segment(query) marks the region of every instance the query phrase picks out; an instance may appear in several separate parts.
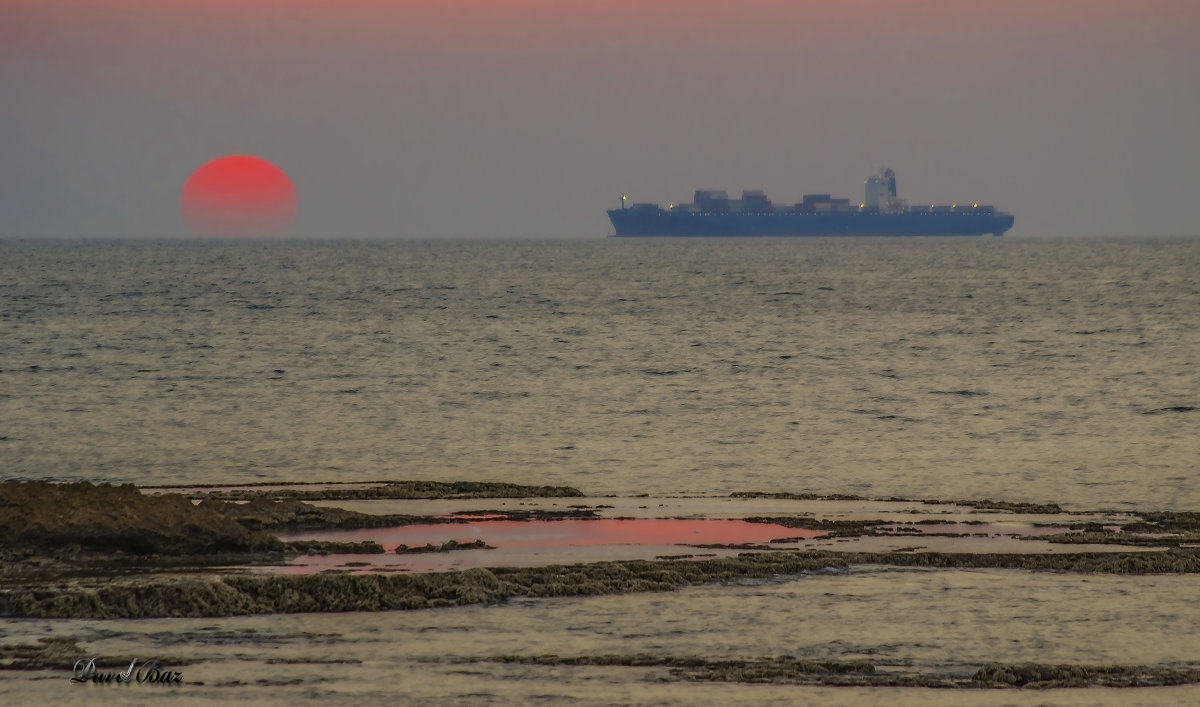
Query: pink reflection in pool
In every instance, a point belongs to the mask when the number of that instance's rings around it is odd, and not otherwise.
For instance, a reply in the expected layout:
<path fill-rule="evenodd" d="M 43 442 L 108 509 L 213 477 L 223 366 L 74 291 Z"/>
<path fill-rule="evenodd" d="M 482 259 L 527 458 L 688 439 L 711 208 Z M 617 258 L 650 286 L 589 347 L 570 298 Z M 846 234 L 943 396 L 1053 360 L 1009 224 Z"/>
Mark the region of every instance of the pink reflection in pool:
<path fill-rule="evenodd" d="M 285 536 L 290 540 L 375 541 L 392 553 L 400 543 L 410 546 L 438 545 L 453 540 L 463 544 L 481 540 L 496 548 L 525 548 L 567 546 L 721 544 L 763 543 L 782 537 L 817 537 L 822 532 L 793 529 L 774 524 L 754 523 L 738 520 L 636 519 L 602 519 L 597 520 L 523 521 L 494 520 L 457 524 L 436 524 L 342 531 L 327 531 Z"/>
<path fill-rule="evenodd" d="M 333 569 L 358 572 L 399 571 L 427 572 L 476 567 L 525 566 L 621 559 L 651 558 L 674 547 L 692 555 L 689 545 L 725 545 L 762 544 L 780 538 L 804 539 L 822 536 L 821 532 L 739 520 L 689 519 L 604 519 L 541 521 L 480 520 L 459 524 L 435 524 L 339 531 L 280 534 L 283 540 L 320 540 L 346 542 L 375 541 L 387 551 L 385 555 L 336 555 L 299 557 L 284 573 L 310 573 Z M 410 547 L 439 546 L 452 540 L 464 545 L 481 540 L 495 549 L 462 549 L 444 552 L 395 555 L 394 551 L 400 543 Z M 735 554 L 731 551 L 713 551 L 722 554 Z"/>

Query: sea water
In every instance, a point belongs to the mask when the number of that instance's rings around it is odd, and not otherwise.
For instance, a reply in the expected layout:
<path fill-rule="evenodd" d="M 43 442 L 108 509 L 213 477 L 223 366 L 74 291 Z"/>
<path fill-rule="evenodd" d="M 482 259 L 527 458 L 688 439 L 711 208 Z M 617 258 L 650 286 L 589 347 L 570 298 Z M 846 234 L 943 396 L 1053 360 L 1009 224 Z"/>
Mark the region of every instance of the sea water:
<path fill-rule="evenodd" d="M 625 240 L 542 242 L 208 242 L 0 241 L 0 463 L 5 477 L 168 484 L 398 479 L 491 480 L 575 486 L 588 493 L 720 494 L 744 490 L 1051 501 L 1090 506 L 1200 509 L 1195 463 L 1200 453 L 1200 240 L 905 239 Z"/>
<path fill-rule="evenodd" d="M 1069 509 L 1200 510 L 1200 239 L 1023 239 L 1007 238 L 525 241 L 0 241 L 0 477 L 131 482 L 141 485 L 401 479 L 503 481 L 574 486 L 590 495 L 720 495 L 747 490 L 915 498 L 1057 502 Z M 717 658 L 789 655 L 963 669 L 988 661 L 1195 664 L 1194 577 L 1086 577 L 1004 571 L 893 571 L 875 570 L 644 595 L 547 601 L 410 613 L 136 622 L 2 622 L 0 633 L 92 635 L 100 648 L 207 656 L 176 697 L 257 699 L 402 694 L 446 701 L 639 702 L 795 701 L 934 704 L 941 697 L 905 692 L 750 686 L 661 687 L 652 671 L 448 663 L 457 652 L 578 655 L 649 652 Z M 0 691 L 75 699 L 68 678 L 31 682 L 5 676 Z M 1120 699 L 1193 703 L 1195 688 L 1120 694 Z M 1091 693 L 1055 693 L 1054 704 L 1087 704 L 1119 698 Z M 1034 704 L 1006 690 L 977 704 Z M 192 647 L 163 645 L 169 635 L 185 636 Z M 346 654 L 345 664 L 315 659 Z"/>

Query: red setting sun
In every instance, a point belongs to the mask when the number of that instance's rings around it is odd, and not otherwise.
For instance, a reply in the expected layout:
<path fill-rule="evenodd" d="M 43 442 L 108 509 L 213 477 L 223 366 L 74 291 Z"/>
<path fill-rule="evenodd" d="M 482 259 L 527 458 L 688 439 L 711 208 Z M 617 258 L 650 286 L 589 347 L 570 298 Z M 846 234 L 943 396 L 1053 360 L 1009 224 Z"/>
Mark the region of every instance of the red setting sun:
<path fill-rule="evenodd" d="M 292 224 L 297 210 L 297 196 L 291 181 L 281 169 L 261 158 L 242 155 L 228 155 L 213 160 L 196 169 L 184 184 L 180 197 L 180 211 L 189 230 L 199 237 L 281 237 Z"/>

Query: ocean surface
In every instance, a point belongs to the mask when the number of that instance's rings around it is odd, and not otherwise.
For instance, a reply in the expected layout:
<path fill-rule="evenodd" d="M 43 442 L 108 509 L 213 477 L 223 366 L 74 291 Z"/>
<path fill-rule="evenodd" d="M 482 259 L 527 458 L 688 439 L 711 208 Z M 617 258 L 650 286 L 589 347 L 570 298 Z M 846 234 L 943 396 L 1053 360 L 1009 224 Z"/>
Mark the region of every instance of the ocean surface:
<path fill-rule="evenodd" d="M 611 240 L 576 242 L 0 242 L 0 459 L 5 477 L 168 484 L 398 479 L 491 480 L 576 486 L 588 493 L 720 494 L 745 490 L 1052 501 L 1082 506 L 1199 509 L 1200 391 L 1200 240 L 944 239 Z"/>
<path fill-rule="evenodd" d="M 723 495 L 736 491 L 782 491 L 886 497 L 1056 502 L 1071 510 L 1200 510 L 1200 239 L 1025 239 L 1008 238 L 508 241 L 0 241 L 0 478 L 129 482 L 143 485 L 403 479 L 504 481 L 575 486 L 589 495 Z M 465 652 L 577 655 L 648 652 L 717 657 L 790 655 L 958 670 L 989 661 L 1199 664 L 1195 577 L 1091 577 L 1000 571 L 865 571 L 700 588 L 670 594 L 587 598 L 397 614 L 119 622 L 0 621 L 0 638 L 50 632 L 85 636 L 136 652 L 176 654 L 238 646 L 192 669 L 206 684 L 172 691 L 174 699 L 341 699 L 403 693 L 439 702 L 713 703 L 938 704 L 1196 704 L 1196 688 L 1138 691 L 952 692 L 662 683 L 636 670 L 459 663 L 443 659 Z M 2 677 L 0 691 L 56 698 L 80 694 L 66 678 L 41 682 Z M 310 664 L 290 678 L 289 652 L 351 656 L 359 663 Z M 171 635 L 193 636 L 192 648 L 162 644 Z"/>

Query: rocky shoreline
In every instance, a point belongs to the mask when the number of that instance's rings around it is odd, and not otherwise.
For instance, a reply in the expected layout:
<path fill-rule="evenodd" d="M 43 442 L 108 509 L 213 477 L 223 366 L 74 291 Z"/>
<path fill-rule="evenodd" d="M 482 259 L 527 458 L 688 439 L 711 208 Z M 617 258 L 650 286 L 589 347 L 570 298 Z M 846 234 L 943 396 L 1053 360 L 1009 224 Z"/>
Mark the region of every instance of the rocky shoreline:
<path fill-rule="evenodd" d="M 250 492 L 242 503 L 225 499 L 239 494 L 219 491 L 208 494 L 163 493 L 150 495 L 130 484 L 116 486 L 81 482 L 59 484 L 40 481 L 7 481 L 0 484 L 0 557 L 4 568 L 0 580 L 80 573 L 95 574 L 108 567 L 114 570 L 150 565 L 169 567 L 267 563 L 298 554 L 327 553 L 383 553 L 376 543 L 283 542 L 273 534 L 283 531 L 372 528 L 418 524 L 466 522 L 466 518 L 388 514 L 377 515 L 315 505 L 297 499 L 295 489 Z M 518 496 L 579 496 L 580 491 L 563 487 L 523 487 L 511 484 L 443 484 L 392 482 L 382 486 L 385 498 L 423 498 L 440 490 L 454 497 L 487 498 Z M 339 490 L 307 491 L 310 497 L 323 499 Z M 516 520 L 532 517 L 527 513 L 514 513 Z"/>
<path fill-rule="evenodd" d="M 283 540 L 276 533 L 464 523 L 471 519 L 541 522 L 559 520 L 622 519 L 631 507 L 652 515 L 665 511 L 660 503 L 595 500 L 560 508 L 551 499 L 581 496 L 556 487 L 445 484 L 438 488 L 461 499 L 493 498 L 492 510 L 452 510 L 424 504 L 390 505 L 403 511 L 440 509 L 438 513 L 369 513 L 320 504 L 343 492 L 365 493 L 358 508 L 376 509 L 375 501 L 401 494 L 433 493 L 436 487 L 388 482 L 386 491 L 304 488 L 302 500 L 293 489 L 145 492 L 132 486 L 8 482 L 0 483 L 0 616 L 9 619 L 137 619 L 246 617 L 281 614 L 395 611 L 504 603 L 532 599 L 664 592 L 709 584 L 770 581 L 802 575 L 841 575 L 865 566 L 932 569 L 987 569 L 1100 575 L 1200 574 L 1200 547 L 1195 547 L 1200 515 L 1185 513 L 1105 514 L 1103 518 L 1070 515 L 1050 505 L 959 502 L 951 515 L 966 533 L 943 533 L 946 514 L 917 509 L 911 521 L 899 522 L 865 500 L 858 515 L 744 513 L 745 520 L 821 531 L 822 546 L 789 537 L 728 551 L 728 556 L 685 553 L 638 559 L 522 567 L 477 567 L 455 571 L 354 572 L 370 556 L 384 556 L 385 548 L 373 541 Z M 731 683 L 873 688 L 1116 688 L 1200 685 L 1200 671 L 1190 664 L 1137 665 L 1129 664 L 1009 663 L 915 667 L 861 660 L 812 660 L 789 655 L 772 657 L 630 654 L 590 655 L 485 655 L 447 659 L 456 662 L 569 669 L 604 668 L 649 671 L 649 679 L 664 683 Z M 931 551 L 920 546 L 875 552 L 854 543 L 900 537 L 902 543 L 948 537 L 983 538 L 975 548 L 995 547 L 980 530 L 996 527 L 995 517 L 1034 518 L 1046 515 L 1046 532 L 1036 536 L 1062 552 Z M 43 637 L 0 647 L 0 671 L 61 670 L 90 653 L 90 635 Z M 389 548 L 386 556 L 456 555 L 493 548 L 481 540 Z M 337 568 L 314 574 L 279 573 L 283 559 L 331 553 Z M 123 665 L 122 656 L 100 653 L 97 664 Z M 177 655 L 166 662 L 187 667 L 196 659 Z M 782 550 L 772 544 L 799 540 L 802 548 Z M 759 498 L 783 500 L 783 494 L 759 494 Z"/>
<path fill-rule="evenodd" d="M 315 575 L 248 574 L 227 568 L 269 564 L 304 554 L 380 554 L 385 549 L 374 542 L 283 541 L 271 533 L 295 529 L 368 528 L 411 524 L 463 522 L 469 516 L 377 515 L 312 504 L 295 498 L 291 490 L 256 491 L 241 502 L 199 494 L 147 494 L 132 486 L 6 482 L 0 484 L 0 553 L 5 569 L 0 578 L 0 615 L 13 617 L 106 618 L 198 617 L 280 613 L 414 609 L 501 602 L 520 597 L 577 596 L 672 590 L 690 585 L 820 571 L 843 571 L 855 565 L 937 568 L 985 568 L 1108 574 L 1200 573 L 1200 549 L 1180 541 L 1195 536 L 1198 514 L 1149 514 L 1133 519 L 1125 528 L 1156 531 L 1161 537 L 1151 539 L 1087 523 L 1061 541 L 1106 539 L 1151 546 L 1126 551 L 1042 553 L 817 550 L 777 550 L 766 546 L 730 557 L 701 558 L 692 556 L 535 567 L 498 567 L 401 575 L 353 574 L 339 569 Z M 473 498 L 573 497 L 581 492 L 560 487 L 519 487 L 508 484 L 415 484 L 385 482 L 385 494 L 425 494 L 437 491 Z M 877 520 L 825 520 L 804 516 L 747 519 L 824 530 L 829 538 L 871 535 L 885 522 Z M 581 505 L 565 510 L 497 510 L 485 512 L 509 520 L 592 518 L 596 513 Z M 325 500 L 321 494 L 349 489 L 305 489 L 308 499 Z M 1020 506 L 1025 512 L 1056 512 L 1048 507 Z M 482 542 L 461 549 L 487 548 Z"/>
<path fill-rule="evenodd" d="M 192 577 L 151 576 L 48 586 L 25 586 L 0 589 L 0 615 L 14 617 L 111 619 L 116 618 L 203 617 L 281 613 L 406 610 L 504 602 L 516 598 L 587 596 L 675 590 L 691 585 L 826 571 L 844 571 L 853 565 L 880 565 L 944 569 L 959 568 L 1125 574 L 1200 573 L 1200 551 L 1184 552 L 1050 555 L 933 553 L 844 553 L 824 551 L 747 552 L 732 558 L 622 561 L 532 568 L 477 568 L 463 571 L 405 575 L 330 573 L 294 576 L 241 575 Z"/>

